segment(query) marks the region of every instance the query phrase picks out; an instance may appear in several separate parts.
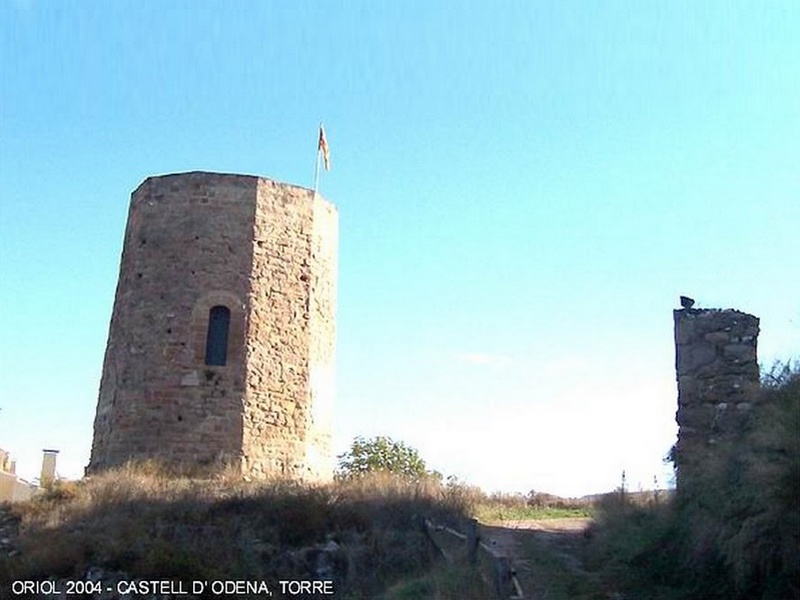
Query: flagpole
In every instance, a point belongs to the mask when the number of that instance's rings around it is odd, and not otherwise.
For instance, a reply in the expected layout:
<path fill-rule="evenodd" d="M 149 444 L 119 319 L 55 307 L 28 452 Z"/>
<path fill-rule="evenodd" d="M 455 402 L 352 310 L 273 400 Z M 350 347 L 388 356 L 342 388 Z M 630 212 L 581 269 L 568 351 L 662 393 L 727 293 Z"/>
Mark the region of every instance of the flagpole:
<path fill-rule="evenodd" d="M 318 148 L 316 159 L 315 169 L 314 184 L 313 191 L 315 196 L 317 195 L 318 185 L 319 180 L 320 160 L 320 156 L 321 152 Z"/>
<path fill-rule="evenodd" d="M 329 152 L 322 122 L 320 122 L 316 163 L 315 167 L 314 186 L 314 196 L 316 197 L 318 189 L 320 170 L 320 162 L 321 158 L 324 159 L 324 164 L 326 172 L 329 168 Z"/>

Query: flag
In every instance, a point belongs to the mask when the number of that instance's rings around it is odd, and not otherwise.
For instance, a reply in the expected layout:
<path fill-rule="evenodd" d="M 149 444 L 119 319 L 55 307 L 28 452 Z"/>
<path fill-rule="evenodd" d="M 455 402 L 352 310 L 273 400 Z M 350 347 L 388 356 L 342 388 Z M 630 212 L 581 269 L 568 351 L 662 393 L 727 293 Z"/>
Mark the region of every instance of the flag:
<path fill-rule="evenodd" d="M 325 134 L 324 127 L 320 124 L 319 134 L 318 151 L 322 153 L 324 161 L 324 166 L 326 171 L 330 171 L 330 159 L 329 150 Z"/>

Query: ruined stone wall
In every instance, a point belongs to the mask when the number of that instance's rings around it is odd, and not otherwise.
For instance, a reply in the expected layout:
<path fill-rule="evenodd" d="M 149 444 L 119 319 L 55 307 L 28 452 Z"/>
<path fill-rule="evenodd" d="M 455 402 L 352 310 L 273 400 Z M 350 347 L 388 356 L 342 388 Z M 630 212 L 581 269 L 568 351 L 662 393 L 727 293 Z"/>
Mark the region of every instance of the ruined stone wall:
<path fill-rule="evenodd" d="M 132 459 L 154 458 L 181 464 L 233 463 L 254 476 L 327 477 L 306 465 L 306 447 L 313 426 L 309 373 L 311 339 L 319 335 L 326 339 L 313 342 L 334 345 L 334 304 L 322 317 L 325 327 L 312 327 L 309 310 L 314 261 L 329 261 L 334 267 L 323 274 L 319 285 L 335 292 L 335 257 L 314 256 L 314 215 L 321 209 L 333 215 L 333 234 L 335 240 L 336 208 L 308 190 L 258 177 L 197 172 L 149 178 L 133 193 L 99 396 L 90 470 L 99 470 Z M 224 305 L 230 312 L 227 359 L 224 365 L 205 364 L 210 308 Z"/>
<path fill-rule="evenodd" d="M 734 310 L 715 310 L 687 308 L 674 311 L 677 380 L 678 384 L 678 410 L 676 416 L 679 430 L 675 453 L 677 484 L 688 478 L 707 461 L 713 459 L 714 448 L 727 440 L 734 440 L 741 431 L 750 413 L 759 382 L 759 370 L 757 360 L 757 338 L 759 330 L 759 318 Z"/>

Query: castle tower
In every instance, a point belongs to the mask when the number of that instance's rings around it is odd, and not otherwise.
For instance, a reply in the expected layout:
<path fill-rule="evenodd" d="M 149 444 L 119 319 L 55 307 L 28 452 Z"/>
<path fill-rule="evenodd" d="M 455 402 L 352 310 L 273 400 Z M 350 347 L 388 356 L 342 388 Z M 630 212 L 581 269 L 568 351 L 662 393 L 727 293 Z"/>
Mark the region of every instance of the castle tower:
<path fill-rule="evenodd" d="M 280 476 L 308 480 L 325 480 L 331 477 L 330 423 L 334 391 L 334 356 L 338 225 L 336 207 L 307 189 L 254 176 L 194 172 L 147 178 L 132 194 L 97 407 L 89 472 L 94 472 L 135 459 L 155 459 L 180 466 L 234 464 L 242 473 L 257 477 Z"/>
<path fill-rule="evenodd" d="M 759 369 L 757 361 L 757 338 L 759 331 L 759 318 L 734 310 L 695 309 L 690 307 L 673 311 L 676 352 L 676 372 L 678 387 L 678 407 L 676 419 L 679 426 L 678 439 L 675 449 L 676 478 L 678 488 L 695 473 L 702 471 L 704 463 L 713 456 L 715 448 L 726 441 L 734 440 L 741 431 L 750 412 L 759 382 Z"/>

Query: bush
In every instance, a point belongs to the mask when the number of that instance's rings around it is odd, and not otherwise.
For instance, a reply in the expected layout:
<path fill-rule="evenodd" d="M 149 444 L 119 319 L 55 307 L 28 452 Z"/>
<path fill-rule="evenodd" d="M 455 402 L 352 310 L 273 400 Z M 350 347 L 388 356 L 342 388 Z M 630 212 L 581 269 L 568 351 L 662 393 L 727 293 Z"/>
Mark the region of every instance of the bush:
<path fill-rule="evenodd" d="M 379 436 L 368 440 L 358 436 L 352 443 L 350 450 L 337 457 L 339 461 L 337 475 L 340 479 L 359 476 L 369 473 L 384 472 L 412 480 L 417 480 L 436 475 L 428 472 L 424 461 L 419 455 L 417 450 L 403 443 L 384 436 Z"/>

